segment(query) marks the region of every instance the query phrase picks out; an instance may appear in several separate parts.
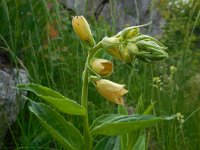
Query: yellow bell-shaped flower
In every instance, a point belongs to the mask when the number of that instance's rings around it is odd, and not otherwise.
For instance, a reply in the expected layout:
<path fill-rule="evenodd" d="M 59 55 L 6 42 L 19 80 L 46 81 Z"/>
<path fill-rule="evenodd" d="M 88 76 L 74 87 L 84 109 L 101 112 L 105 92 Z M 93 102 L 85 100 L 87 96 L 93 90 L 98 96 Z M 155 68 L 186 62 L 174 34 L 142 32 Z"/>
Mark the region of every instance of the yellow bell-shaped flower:
<path fill-rule="evenodd" d="M 108 100 L 117 104 L 124 104 L 124 102 L 122 96 L 128 92 L 129 91 L 124 88 L 125 85 L 115 83 L 111 81 L 104 79 L 99 79 L 101 80 L 96 80 L 95 82 L 95 86 L 98 92 L 104 97 Z"/>
<path fill-rule="evenodd" d="M 105 59 L 99 58 L 92 60 L 91 65 L 92 69 L 98 74 L 103 77 L 107 77 L 112 74 L 113 68 L 113 63 L 110 61 Z"/>

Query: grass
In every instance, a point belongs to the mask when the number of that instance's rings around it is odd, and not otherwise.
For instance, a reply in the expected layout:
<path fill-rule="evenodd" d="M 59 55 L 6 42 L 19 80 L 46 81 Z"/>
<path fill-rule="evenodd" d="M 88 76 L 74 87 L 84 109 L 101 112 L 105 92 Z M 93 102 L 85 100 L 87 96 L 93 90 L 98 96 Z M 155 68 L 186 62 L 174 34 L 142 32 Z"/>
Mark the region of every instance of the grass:
<path fill-rule="evenodd" d="M 5 51 L 6 49 L 10 53 L 13 66 L 26 68 L 29 74 L 30 82 L 41 84 L 56 90 L 80 103 L 81 83 L 81 74 L 84 66 L 85 54 L 80 44 L 71 27 L 71 16 L 76 14 L 76 12 L 67 11 L 55 0 L 51 1 L 52 8 L 50 9 L 48 4 L 45 0 L 37 1 L 27 0 L 29 1 L 21 1 L 1 0 L 0 8 L 1 19 L 4 24 L 1 24 L 0 33 L 1 37 L 0 44 L 0 50 Z M 194 22 L 194 13 L 198 7 L 198 1 L 191 3 L 195 6 L 190 11 L 188 19 L 184 29 L 184 34 L 180 40 L 184 43 L 177 47 L 178 51 L 169 50 L 170 59 L 154 64 L 147 64 L 137 61 L 131 66 L 126 64 L 122 65 L 118 61 L 113 60 L 115 66 L 115 75 L 110 77 L 113 81 L 125 84 L 129 90 L 126 100 L 127 106 L 130 106 L 130 111 L 134 112 L 136 108 L 139 104 L 146 108 L 146 107 L 155 101 L 155 107 L 153 113 L 157 115 L 168 115 L 180 112 L 185 116 L 185 122 L 181 125 L 177 120 L 169 123 L 164 123 L 156 126 L 148 130 L 149 149 L 199 149 L 200 128 L 198 123 L 200 119 L 200 114 L 199 93 L 194 92 L 199 89 L 199 85 L 195 85 L 199 78 L 191 80 L 190 75 L 194 73 L 200 73 L 193 68 L 193 57 L 199 64 L 199 57 L 191 54 L 194 50 L 191 46 L 193 35 L 198 24 L 199 10 Z M 34 116 L 28 111 L 28 101 L 23 109 L 20 113 L 15 123 L 10 127 L 3 146 L 4 149 L 21 149 L 38 148 L 47 149 L 51 148 L 62 149 L 40 125 Z M 110 36 L 115 34 L 117 21 L 115 17 L 117 12 L 115 8 L 116 2 L 112 1 L 110 2 L 112 21 L 111 25 L 102 20 L 97 22 L 93 19 L 90 20 L 95 39 L 99 40 L 106 35 Z M 90 121 L 101 114 L 115 112 L 116 107 L 103 99 L 91 86 L 89 94 L 90 103 L 89 104 L 89 110 L 91 110 Z M 79 117 L 73 117 L 65 116 L 79 128 L 80 121 Z M 173 74 L 170 71 L 171 64 L 177 67 L 177 71 Z M 105 58 L 111 59 L 109 55 L 104 55 Z M 150 8 L 155 7 L 154 0 Z M 142 94 L 142 102 L 138 100 Z M 138 21 L 139 23 L 139 13 L 137 13 Z"/>

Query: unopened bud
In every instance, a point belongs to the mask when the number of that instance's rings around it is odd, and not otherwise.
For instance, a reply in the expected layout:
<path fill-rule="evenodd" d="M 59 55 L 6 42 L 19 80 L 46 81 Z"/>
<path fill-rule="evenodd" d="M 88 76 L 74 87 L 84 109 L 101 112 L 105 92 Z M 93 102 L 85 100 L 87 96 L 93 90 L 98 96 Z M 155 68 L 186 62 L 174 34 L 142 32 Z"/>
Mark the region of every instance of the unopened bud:
<path fill-rule="evenodd" d="M 137 27 L 127 27 L 129 28 L 125 28 L 122 32 L 122 35 L 123 39 L 129 39 L 134 37 L 138 35 L 139 33 L 139 28 Z"/>
<path fill-rule="evenodd" d="M 168 57 L 168 53 L 165 50 L 168 48 L 166 47 L 162 44 L 156 40 L 155 40 L 148 38 L 149 39 L 144 39 L 137 42 L 134 44 L 139 48 L 139 52 L 136 53 L 132 53 L 138 58 L 141 60 L 154 61 L 161 60 Z"/>
<path fill-rule="evenodd" d="M 91 47 L 93 47 L 95 44 L 95 42 L 92 35 L 91 30 L 87 21 L 83 16 L 76 16 L 74 17 L 73 17 L 72 21 L 72 25 L 75 32 L 78 37 L 87 45 Z"/>
<path fill-rule="evenodd" d="M 135 58 L 135 54 L 134 56 L 133 52 L 138 52 L 138 48 L 135 44 L 131 43 L 127 43 L 129 44 L 124 44 L 111 48 L 107 49 L 108 54 L 109 54 L 114 57 L 121 61 L 124 61 L 126 63 L 131 63 Z"/>
<path fill-rule="evenodd" d="M 119 60 L 123 61 L 123 59 L 121 53 L 122 46 L 120 45 L 121 46 L 117 46 L 110 48 L 106 49 L 107 53 L 114 57 L 115 58 Z"/>
<path fill-rule="evenodd" d="M 104 37 L 102 40 L 102 44 L 104 48 L 112 48 L 121 44 L 122 44 L 119 40 L 119 38 L 113 37 Z"/>
<path fill-rule="evenodd" d="M 113 68 L 113 63 L 110 61 L 105 59 L 97 58 L 99 59 L 95 59 L 91 62 L 91 66 L 94 71 L 98 74 L 103 77 L 106 77 L 112 74 Z"/>
<path fill-rule="evenodd" d="M 136 45 L 132 43 L 128 43 L 125 49 L 124 50 L 123 54 L 122 52 L 123 59 L 126 63 L 130 63 L 133 62 L 134 58 L 135 60 L 135 55 L 132 54 L 132 52 L 138 52 L 139 51 L 137 46 Z"/>

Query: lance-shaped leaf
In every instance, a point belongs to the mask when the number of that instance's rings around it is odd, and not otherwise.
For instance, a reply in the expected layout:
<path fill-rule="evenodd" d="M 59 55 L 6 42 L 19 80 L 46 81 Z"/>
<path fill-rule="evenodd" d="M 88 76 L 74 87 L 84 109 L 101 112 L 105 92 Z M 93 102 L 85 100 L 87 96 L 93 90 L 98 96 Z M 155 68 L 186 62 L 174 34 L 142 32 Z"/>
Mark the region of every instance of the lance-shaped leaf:
<path fill-rule="evenodd" d="M 135 131 L 136 130 L 145 128 L 160 122 L 164 120 L 170 120 L 176 117 L 175 115 L 166 117 L 158 117 L 151 115 L 136 115 L 138 114 L 133 115 L 129 115 L 111 114 L 106 114 L 108 115 L 103 115 L 96 119 L 93 123 L 90 129 L 90 133 L 93 137 L 93 135 L 97 135 L 99 134 L 112 136 L 117 135 L 121 135 L 127 133 L 131 131 Z"/>
<path fill-rule="evenodd" d="M 84 141 L 83 142 L 83 137 L 80 133 L 72 124 L 68 122 L 58 113 L 47 105 L 42 103 L 38 103 L 31 101 L 30 100 L 31 105 L 29 107 L 30 111 L 34 113 L 40 121 L 42 124 L 50 133 L 64 148 L 70 150 L 82 150 Z"/>
<path fill-rule="evenodd" d="M 55 91 L 44 86 L 38 85 L 39 84 L 34 84 L 30 83 L 32 84 L 24 84 L 18 85 L 18 88 L 21 89 L 33 92 L 34 93 L 39 97 L 50 104 L 54 107 L 61 112 L 68 114 L 75 115 L 85 115 L 86 113 L 85 108 L 80 105 L 74 101 L 66 97 Z"/>

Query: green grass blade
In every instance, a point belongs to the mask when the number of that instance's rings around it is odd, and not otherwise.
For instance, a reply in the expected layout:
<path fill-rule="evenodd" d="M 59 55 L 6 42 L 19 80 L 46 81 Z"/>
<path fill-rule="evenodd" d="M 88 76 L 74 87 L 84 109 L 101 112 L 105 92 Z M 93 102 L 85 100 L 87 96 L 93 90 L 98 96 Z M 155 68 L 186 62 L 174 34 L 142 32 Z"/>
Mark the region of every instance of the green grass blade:
<path fill-rule="evenodd" d="M 146 146 L 145 141 L 145 134 L 143 134 L 139 136 L 136 143 L 135 144 L 133 148 L 133 150 L 145 150 L 145 144 Z"/>

